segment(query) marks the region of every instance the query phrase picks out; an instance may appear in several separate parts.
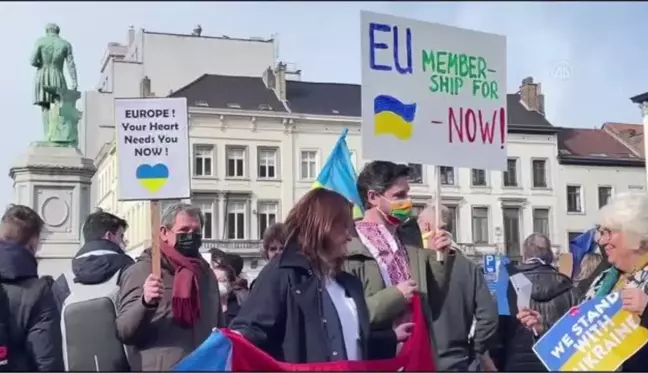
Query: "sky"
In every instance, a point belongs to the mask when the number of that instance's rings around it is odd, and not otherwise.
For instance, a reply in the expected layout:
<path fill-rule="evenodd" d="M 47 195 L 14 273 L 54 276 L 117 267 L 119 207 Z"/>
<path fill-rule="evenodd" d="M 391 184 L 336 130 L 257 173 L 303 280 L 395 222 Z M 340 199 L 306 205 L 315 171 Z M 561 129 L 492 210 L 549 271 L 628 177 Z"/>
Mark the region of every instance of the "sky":
<path fill-rule="evenodd" d="M 0 137 L 0 171 L 4 170 L 6 176 L 0 179 L 0 207 L 12 201 L 12 182 L 7 173 L 31 142 L 42 139 L 42 127 L 38 108 L 32 105 L 35 69 L 28 62 L 35 40 L 44 34 L 44 26 L 52 21 L 60 25 L 62 37 L 73 44 L 80 90 L 94 90 L 98 82 L 100 61 L 109 42 L 126 42 L 128 26 L 160 32 L 190 33 L 197 23 L 202 26 L 203 35 L 242 37 L 278 35 L 280 60 L 298 65 L 305 81 L 360 83 L 360 10 L 367 10 L 499 34 L 507 36 L 508 93 L 516 92 L 523 78 L 530 76 L 542 83 L 547 117 L 555 126 L 593 128 L 608 122 L 641 123 L 641 112 L 628 98 L 648 90 L 648 52 L 645 41 L 648 30 L 648 3 L 640 2 L 501 2 L 240 2 L 41 2 L 0 2 L 0 33 L 5 39 L 0 68 L 0 105 L 5 135 Z"/>

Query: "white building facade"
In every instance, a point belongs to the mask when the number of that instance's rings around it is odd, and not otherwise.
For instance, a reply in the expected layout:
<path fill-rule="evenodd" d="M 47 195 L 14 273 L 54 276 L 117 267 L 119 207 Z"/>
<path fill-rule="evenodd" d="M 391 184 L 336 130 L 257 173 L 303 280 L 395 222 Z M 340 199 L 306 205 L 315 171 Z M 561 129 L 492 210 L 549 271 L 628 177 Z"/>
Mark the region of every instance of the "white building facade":
<path fill-rule="evenodd" d="M 267 67 L 275 64 L 275 40 L 256 37 L 248 39 L 230 38 L 226 36 L 216 37 L 194 34 L 174 34 L 153 32 L 142 29 L 136 30 L 132 28 L 128 30 L 126 43 L 109 43 L 105 53 L 100 62 L 100 77 L 96 91 L 85 91 L 82 98 L 83 117 L 79 125 L 79 147 L 85 156 L 93 159 L 98 157 L 104 146 L 113 141 L 115 132 L 114 123 L 114 98 L 124 98 L 141 97 L 145 91 L 148 96 L 166 96 L 204 74 L 216 74 L 246 76 L 259 76 Z M 93 188 L 94 199 L 98 199 L 97 190 Z"/>
<path fill-rule="evenodd" d="M 197 29 L 191 34 L 177 34 L 161 33 L 131 28 L 128 32 L 126 43 L 110 43 L 100 63 L 101 76 L 96 91 L 84 92 L 82 102 L 84 115 L 79 126 L 80 149 L 86 156 L 94 159 L 98 169 L 92 183 L 92 195 L 93 205 L 136 222 L 150 219 L 149 207 L 147 203 L 138 202 L 118 203 L 116 194 L 117 170 L 114 142 L 114 99 L 124 97 L 165 96 L 206 73 L 243 76 L 258 76 L 269 66 L 275 65 L 275 40 L 256 37 L 245 39 L 204 36 Z M 150 240 L 150 228 L 133 223 L 129 231 L 130 246 L 137 249 L 147 245 Z M 286 71 L 287 79 L 299 79 L 299 72 Z"/>
<path fill-rule="evenodd" d="M 192 202 L 201 206 L 205 215 L 204 248 L 217 247 L 234 251 L 247 258 L 245 270 L 253 278 L 263 264 L 259 256 L 260 240 L 266 227 L 285 218 L 295 201 L 309 190 L 343 129 L 348 128 L 347 142 L 357 171 L 369 160 L 363 160 L 360 137 L 360 85 L 287 81 L 280 64 L 275 70 L 268 70 L 262 78 L 205 75 L 177 91 L 173 95 L 186 97 L 189 103 L 192 180 Z M 445 168 L 441 170 L 442 203 L 453 211 L 452 229 L 456 240 L 471 254 L 505 252 L 518 258 L 522 241 L 533 231 L 542 231 L 558 242 L 558 203 L 556 195 L 558 184 L 557 143 L 556 129 L 541 114 L 522 103 L 520 94 L 509 95 L 508 172 Z M 116 188 L 116 160 L 115 147 L 105 147 L 97 159 L 99 180 L 98 206 L 122 215 L 130 224 L 127 236 L 134 250 L 147 247 L 150 237 L 149 204 L 140 202 L 117 203 Z M 433 198 L 434 166 L 412 165 L 411 194 L 417 208 L 421 208 Z"/>
<path fill-rule="evenodd" d="M 117 156 L 114 141 L 113 100 L 118 97 L 163 96 L 169 95 L 186 97 L 189 103 L 192 188 L 192 198 L 187 201 L 201 206 L 205 216 L 204 249 L 216 247 L 237 252 L 246 258 L 246 271 L 252 279 L 264 264 L 259 254 L 261 237 L 266 227 L 285 218 L 295 201 L 309 190 L 342 130 L 348 128 L 347 142 L 358 173 L 368 160 L 363 159 L 360 138 L 360 89 L 359 85 L 300 82 L 300 71 L 292 71 L 282 64 L 275 67 L 275 41 L 258 38 L 240 39 L 159 33 L 142 30 L 129 30 L 127 44 L 110 44 L 101 64 L 102 75 L 96 92 L 85 92 L 84 123 L 80 127 L 81 148 L 87 156 L 94 157 L 98 168 L 92 185 L 94 205 L 125 218 L 130 226 L 126 236 L 134 254 L 150 245 L 150 204 L 143 202 L 117 202 Z M 565 132 L 551 125 L 544 116 L 544 100 L 539 84 L 527 77 L 517 93 L 508 95 L 508 107 L 507 172 L 441 167 L 442 201 L 452 212 L 451 226 L 455 239 L 470 254 L 502 252 L 517 258 L 525 237 L 534 232 L 546 233 L 554 244 L 555 251 L 567 251 L 569 238 L 590 228 L 604 197 L 621 191 L 644 189 L 646 176 L 642 155 L 635 153 L 610 162 L 619 155 L 601 154 L 601 149 L 584 153 L 565 140 Z M 434 197 L 434 166 L 412 165 L 411 195 L 418 210 Z M 624 153 L 615 147 L 611 153 Z M 584 141 L 598 145 L 599 140 Z"/>
<path fill-rule="evenodd" d="M 561 223 L 562 231 L 561 244 L 568 248 L 569 240 L 588 230 L 593 228 L 597 220 L 599 211 L 614 194 L 630 191 L 644 191 L 646 186 L 646 178 L 645 161 L 640 153 L 630 147 L 604 128 L 601 129 L 561 129 L 559 135 L 559 194 L 560 208 L 563 219 Z"/>

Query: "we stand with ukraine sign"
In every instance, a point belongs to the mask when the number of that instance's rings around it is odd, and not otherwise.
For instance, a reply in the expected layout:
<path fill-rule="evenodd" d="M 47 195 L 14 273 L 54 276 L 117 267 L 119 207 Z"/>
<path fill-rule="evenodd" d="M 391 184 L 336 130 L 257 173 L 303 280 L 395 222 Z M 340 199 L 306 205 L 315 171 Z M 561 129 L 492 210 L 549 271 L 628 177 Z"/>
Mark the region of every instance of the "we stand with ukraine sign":
<path fill-rule="evenodd" d="M 272 372 L 307 371 L 329 371 L 348 372 L 355 371 L 404 372 L 434 372 L 435 368 L 431 346 L 422 309 L 420 296 L 416 295 L 412 298 L 412 320 L 415 324 L 411 336 L 404 344 L 397 356 L 391 359 L 356 361 L 342 361 L 301 364 L 294 364 L 276 361 L 269 355 L 255 346 L 237 333 L 227 329 L 215 330 L 199 347 L 176 366 L 172 371 L 222 371 L 245 372 L 261 371 Z"/>
<path fill-rule="evenodd" d="M 545 334 L 538 341 L 534 346 L 533 350 L 549 371 L 614 371 L 648 342 L 648 330 L 640 326 L 638 317 L 621 308 L 622 304 L 619 293 L 615 292 L 610 294 L 603 298 L 595 298 L 573 308 L 565 315 Z"/>

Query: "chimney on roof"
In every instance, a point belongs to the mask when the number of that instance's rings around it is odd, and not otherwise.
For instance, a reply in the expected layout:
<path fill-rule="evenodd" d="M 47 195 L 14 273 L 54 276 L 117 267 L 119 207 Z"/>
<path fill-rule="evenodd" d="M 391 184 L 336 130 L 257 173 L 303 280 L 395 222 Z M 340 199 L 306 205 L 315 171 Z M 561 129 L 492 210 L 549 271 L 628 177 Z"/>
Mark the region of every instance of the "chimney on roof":
<path fill-rule="evenodd" d="M 134 26 L 131 25 L 129 28 L 128 33 L 128 44 L 129 46 L 133 44 L 135 36 L 135 33 Z"/>
<path fill-rule="evenodd" d="M 280 100 L 285 101 L 286 99 L 286 79 L 287 63 L 279 62 L 276 67 L 274 72 L 275 80 L 275 90 Z"/>
<path fill-rule="evenodd" d="M 263 76 L 262 78 L 265 85 L 268 89 L 275 89 L 275 79 L 276 79 L 273 68 L 270 66 L 264 71 Z"/>
<path fill-rule="evenodd" d="M 286 99 L 286 86 L 287 66 L 285 63 L 279 62 L 275 68 L 269 67 L 265 70 L 263 74 L 262 79 L 266 87 L 275 91 L 276 94 L 280 100 L 285 101 Z"/>
<path fill-rule="evenodd" d="M 141 80 L 140 85 L 140 93 L 141 97 L 152 97 L 153 95 L 151 91 L 151 82 L 150 77 L 149 79 L 147 75 Z"/>
<path fill-rule="evenodd" d="M 528 77 L 524 79 L 523 78 L 519 93 L 521 97 L 521 101 L 526 105 L 529 110 L 535 111 L 545 116 L 544 96 L 541 92 L 541 83 L 534 83 L 533 77 Z"/>
<path fill-rule="evenodd" d="M 202 30 L 202 29 L 201 25 L 198 24 L 193 30 L 192 35 L 195 36 L 201 36 Z"/>

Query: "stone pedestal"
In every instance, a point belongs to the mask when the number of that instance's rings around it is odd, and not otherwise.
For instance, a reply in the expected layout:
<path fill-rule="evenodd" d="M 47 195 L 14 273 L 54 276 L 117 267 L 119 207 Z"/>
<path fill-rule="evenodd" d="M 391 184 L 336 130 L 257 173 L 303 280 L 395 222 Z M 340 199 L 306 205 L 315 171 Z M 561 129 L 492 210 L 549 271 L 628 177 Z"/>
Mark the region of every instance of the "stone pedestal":
<path fill-rule="evenodd" d="M 72 259 L 82 243 L 81 227 L 91 209 L 90 192 L 91 180 L 96 170 L 92 160 L 84 157 L 78 149 L 62 147 L 30 146 L 20 159 L 10 170 L 10 176 L 14 181 L 14 203 L 30 206 L 42 217 L 46 224 L 42 239 L 42 247 L 38 253 L 40 274 L 56 276 L 69 268 Z"/>

